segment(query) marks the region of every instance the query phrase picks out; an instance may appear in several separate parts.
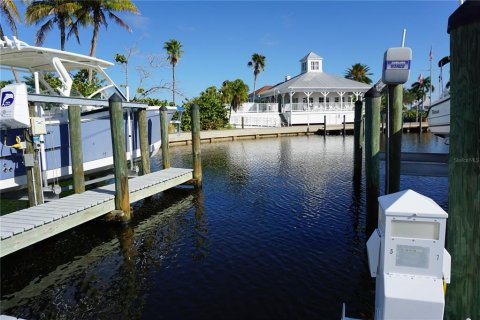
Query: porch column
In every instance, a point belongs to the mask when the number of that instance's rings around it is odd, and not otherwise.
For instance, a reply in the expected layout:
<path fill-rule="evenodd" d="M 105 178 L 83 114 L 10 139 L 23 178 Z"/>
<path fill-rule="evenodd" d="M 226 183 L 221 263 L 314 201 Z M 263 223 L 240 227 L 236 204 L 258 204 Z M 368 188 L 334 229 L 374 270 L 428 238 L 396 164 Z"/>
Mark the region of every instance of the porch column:
<path fill-rule="evenodd" d="M 344 96 L 346 92 L 337 92 L 337 93 L 340 97 L 340 109 L 343 110 L 343 96 Z"/>
<path fill-rule="evenodd" d="M 290 91 L 290 113 L 289 122 L 289 126 L 291 126 L 292 119 L 293 103 L 293 95 L 296 93 L 292 91 Z"/>
<path fill-rule="evenodd" d="M 310 104 L 309 99 L 313 92 L 304 92 L 304 93 L 307 97 L 307 110 L 309 110 L 309 108 Z"/>
<path fill-rule="evenodd" d="M 324 111 L 326 111 L 326 106 L 327 106 L 326 104 L 326 100 L 328 99 L 326 99 L 329 93 L 330 92 L 320 92 L 324 98 Z"/>

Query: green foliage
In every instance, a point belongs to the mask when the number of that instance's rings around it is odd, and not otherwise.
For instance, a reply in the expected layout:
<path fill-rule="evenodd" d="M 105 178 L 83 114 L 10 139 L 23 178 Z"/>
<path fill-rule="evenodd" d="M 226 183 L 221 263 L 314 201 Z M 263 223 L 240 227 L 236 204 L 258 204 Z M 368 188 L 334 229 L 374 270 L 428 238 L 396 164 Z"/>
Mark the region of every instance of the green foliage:
<path fill-rule="evenodd" d="M 214 86 L 208 88 L 200 94 L 200 96 L 189 101 L 184 106 L 185 110 L 183 114 L 181 127 L 183 131 L 191 131 L 191 108 L 193 104 L 199 105 L 200 117 L 200 121 L 202 130 L 207 130 L 222 129 L 228 124 L 227 111 L 223 104 L 223 98 L 221 92 Z"/>
<path fill-rule="evenodd" d="M 99 89 L 105 85 L 105 80 L 98 78 L 97 74 L 94 70 L 92 74 L 92 79 L 93 80 L 89 81 L 89 70 L 84 69 L 77 72 L 73 77 L 72 92 L 78 92 L 81 96 L 85 97 L 89 96 Z"/>
<path fill-rule="evenodd" d="M 414 82 L 411 86 L 410 90 L 417 100 L 424 100 L 424 98 L 429 91 L 430 91 L 430 87 L 431 81 L 430 77 L 426 77 L 422 82 Z M 435 90 L 434 86 L 432 86 L 432 92 L 436 91 Z"/>
<path fill-rule="evenodd" d="M 12 84 L 13 82 L 13 80 L 9 80 L 5 81 L 4 80 L 0 80 L 0 89 L 6 86 L 7 85 Z"/>
<path fill-rule="evenodd" d="M 372 80 L 367 76 L 369 76 L 373 74 L 370 72 L 370 68 L 365 64 L 357 63 L 353 65 L 352 66 L 352 67 L 347 69 L 345 73 L 345 78 L 356 81 L 368 84 L 372 84 Z"/>
<path fill-rule="evenodd" d="M 72 22 L 75 18 L 75 13 L 80 7 L 80 2 L 64 0 L 45 0 L 41 1 L 37 0 L 31 2 L 28 6 L 25 13 L 25 19 L 28 25 L 32 24 L 41 25 L 35 36 L 36 45 L 42 45 L 44 42 L 47 34 L 51 31 L 54 26 L 57 26 L 60 32 L 61 50 L 64 50 L 66 39 L 72 34 L 74 34 L 79 44 L 80 43 L 77 25 Z M 68 36 L 67 35 L 67 29 L 69 29 Z"/>
<path fill-rule="evenodd" d="M 416 107 L 411 109 L 403 112 L 403 121 L 406 122 L 414 122 L 418 121 L 419 118 L 418 113 L 420 113 L 422 116 L 422 121 L 424 121 L 426 120 L 427 112 L 425 111 L 420 111 L 417 113 Z"/>
<path fill-rule="evenodd" d="M 163 106 L 167 106 L 168 104 L 167 100 L 161 100 L 157 98 L 153 98 L 147 97 L 145 98 L 139 99 L 135 99 L 133 100 L 134 102 L 145 103 L 149 105 L 150 106 L 159 106 L 159 107 Z"/>
<path fill-rule="evenodd" d="M 261 71 L 264 71 L 265 67 L 266 59 L 266 57 L 257 53 L 253 53 L 251 59 L 247 64 L 247 66 L 253 68 L 254 72 L 254 80 L 253 97 L 253 101 L 255 101 L 256 82 L 257 78 Z"/>
<path fill-rule="evenodd" d="M 248 95 L 249 87 L 241 79 L 237 79 L 233 81 L 227 80 L 223 82 L 222 88 L 220 90 L 223 95 L 223 102 L 229 104 L 234 111 L 237 111 L 239 105 L 244 102 L 248 101 Z"/>
<path fill-rule="evenodd" d="M 121 54 L 118 54 L 118 53 L 114 55 L 114 60 L 119 63 L 122 64 L 127 64 L 128 62 L 128 61 L 125 55 Z"/>
<path fill-rule="evenodd" d="M 48 84 L 49 84 L 52 89 L 60 88 L 61 84 L 61 81 L 56 77 L 54 73 L 45 73 L 44 72 L 43 77 Z M 35 91 L 35 82 L 33 74 L 25 77 L 23 82 L 26 84 L 28 92 L 30 92 L 34 93 Z M 41 83 L 40 81 L 40 90 L 41 92 L 49 90 Z"/>
<path fill-rule="evenodd" d="M 166 51 L 168 56 L 167 58 L 171 65 L 174 66 L 177 64 L 180 58 L 183 53 L 182 46 L 181 42 L 178 41 L 174 39 L 171 39 L 164 44 L 164 48 Z"/>
<path fill-rule="evenodd" d="M 2 16 L 2 23 L 6 23 L 15 36 L 16 34 L 17 36 L 17 30 L 15 22 L 15 20 L 21 21 L 21 17 L 17 8 L 14 0 L 1 0 L 0 3 L 0 16 Z M 3 36 L 5 35 L 1 24 L 0 25 L 0 36 L 3 40 Z"/>

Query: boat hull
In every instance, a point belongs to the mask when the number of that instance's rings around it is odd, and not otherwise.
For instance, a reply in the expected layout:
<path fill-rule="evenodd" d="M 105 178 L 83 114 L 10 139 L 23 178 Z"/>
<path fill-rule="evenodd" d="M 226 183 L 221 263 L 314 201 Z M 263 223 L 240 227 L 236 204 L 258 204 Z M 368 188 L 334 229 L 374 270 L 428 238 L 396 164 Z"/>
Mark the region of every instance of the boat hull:
<path fill-rule="evenodd" d="M 82 136 L 82 144 L 85 174 L 103 171 L 113 166 L 113 155 L 109 116 L 108 111 L 101 111 L 82 116 L 81 126 Z M 56 120 L 49 120 L 46 125 L 47 133 L 44 140 L 45 152 L 44 161 L 39 157 L 39 161 L 48 181 L 69 178 L 72 174 L 68 123 Z M 0 132 L 0 193 L 26 187 L 27 180 L 22 151 L 7 146 L 14 143 L 16 137 L 19 136 L 25 142 L 24 129 L 14 129 Z M 158 109 L 149 109 L 147 113 L 147 130 L 151 156 L 158 152 L 161 144 L 160 127 L 160 114 Z M 138 118 L 134 112 L 130 120 L 132 137 L 131 142 L 126 139 L 127 160 L 133 158 L 137 160 L 140 156 L 140 145 L 138 129 Z M 129 137 L 127 111 L 124 115 L 125 127 L 125 136 Z M 169 111 L 169 122 L 173 113 Z"/>
<path fill-rule="evenodd" d="M 438 101 L 431 106 L 428 113 L 427 118 L 428 123 L 430 131 L 434 134 L 444 138 L 448 138 L 450 134 L 450 97 L 447 97 Z"/>

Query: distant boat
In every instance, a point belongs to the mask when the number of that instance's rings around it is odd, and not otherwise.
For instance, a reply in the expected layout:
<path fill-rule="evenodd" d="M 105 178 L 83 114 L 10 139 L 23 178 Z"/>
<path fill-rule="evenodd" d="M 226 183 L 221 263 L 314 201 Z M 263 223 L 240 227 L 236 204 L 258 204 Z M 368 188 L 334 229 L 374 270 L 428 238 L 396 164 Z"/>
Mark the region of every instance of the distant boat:
<path fill-rule="evenodd" d="M 57 180 L 68 178 L 72 175 L 68 121 L 68 106 L 54 101 L 57 97 L 68 98 L 71 105 L 82 105 L 81 128 L 82 133 L 83 163 L 85 174 L 103 171 L 113 166 L 113 156 L 108 105 L 108 98 L 116 92 L 126 104 L 127 100 L 121 91 L 104 70 L 114 64 L 110 62 L 92 57 L 55 49 L 31 46 L 13 37 L 13 41 L 5 37 L 0 40 L 0 62 L 2 69 L 2 80 L 7 80 L 5 69 L 11 70 L 15 84 L 11 84 L 2 89 L 0 127 L 0 192 L 10 191 L 26 187 L 26 170 L 24 155 L 24 142 L 30 139 L 30 134 L 25 135 L 25 129 L 30 127 L 30 119 L 26 105 L 28 101 L 37 101 L 41 98 L 42 103 L 34 102 L 36 106 L 36 116 L 45 119 L 45 133 L 38 135 L 36 159 L 40 164 L 43 191 L 53 191 L 52 183 L 57 184 Z M 125 107 L 124 112 L 127 158 L 131 162 L 140 157 L 138 127 L 138 118 L 133 110 Z M 74 89 L 73 73 L 80 70 L 92 70 L 101 80 L 98 90 L 87 97 L 80 96 Z M 161 138 L 160 133 L 159 107 L 147 107 L 148 138 L 151 156 L 160 149 Z M 169 122 L 176 108 L 168 108 L 168 120 Z M 15 118 L 14 113 L 22 113 L 23 117 Z M 29 78 L 21 78 L 21 73 L 26 73 Z M 57 83 L 52 89 L 52 81 Z M 76 103 L 80 98 L 83 102 Z M 142 108 L 146 105 L 137 104 Z"/>
<path fill-rule="evenodd" d="M 427 118 L 428 123 L 430 131 L 435 135 L 448 139 L 450 134 L 450 96 L 449 87 L 447 84 L 447 87 L 443 92 L 440 98 L 436 101 L 432 103 L 428 111 Z M 449 63 L 451 58 L 448 56 L 440 60 L 438 64 L 440 68 Z"/>

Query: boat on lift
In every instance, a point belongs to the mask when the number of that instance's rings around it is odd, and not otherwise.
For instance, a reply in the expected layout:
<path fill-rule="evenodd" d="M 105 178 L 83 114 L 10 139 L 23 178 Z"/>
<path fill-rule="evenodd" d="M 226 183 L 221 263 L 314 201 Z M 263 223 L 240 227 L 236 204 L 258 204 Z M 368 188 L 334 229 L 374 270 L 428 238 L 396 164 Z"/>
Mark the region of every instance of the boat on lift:
<path fill-rule="evenodd" d="M 161 143 L 159 107 L 148 107 L 143 104 L 130 102 L 104 70 L 114 64 L 97 58 L 55 49 L 32 46 L 15 38 L 4 37 L 0 42 L 0 64 L 2 69 L 1 78 L 2 82 L 10 84 L 1 89 L 0 124 L 0 192 L 10 191 L 26 187 L 27 180 L 24 153 L 25 143 L 31 136 L 36 126 L 32 126 L 32 120 L 37 121 L 40 129 L 35 146 L 37 147 L 36 160 L 40 165 L 43 191 L 50 191 L 54 189 L 51 184 L 61 179 L 67 179 L 72 175 L 68 121 L 68 105 L 81 105 L 81 124 L 84 171 L 86 175 L 106 170 L 113 166 L 113 157 L 108 106 L 108 98 L 115 93 L 123 100 L 126 140 L 127 159 L 131 164 L 131 169 L 135 169 L 134 163 L 140 156 L 140 146 L 138 128 L 138 118 L 133 110 L 147 107 L 148 138 L 151 156 L 158 152 Z M 85 98 L 75 90 L 75 75 L 79 72 L 91 72 L 96 80 L 96 90 Z M 35 104 L 35 118 L 30 118 L 28 114 L 28 104 Z M 168 121 L 170 121 L 176 108 L 168 108 Z M 8 78 L 6 70 L 12 71 L 12 78 Z M 26 73 L 27 77 L 20 76 Z"/>
<path fill-rule="evenodd" d="M 429 108 L 427 116 L 427 120 L 430 130 L 433 134 L 441 137 L 447 139 L 449 138 L 450 130 L 450 101 L 449 82 L 446 87 L 441 94 L 440 98 L 437 101 L 433 102 Z M 441 71 L 440 75 L 440 79 L 442 79 L 442 68 L 451 61 L 449 56 L 448 56 L 441 59 L 438 64 Z"/>

